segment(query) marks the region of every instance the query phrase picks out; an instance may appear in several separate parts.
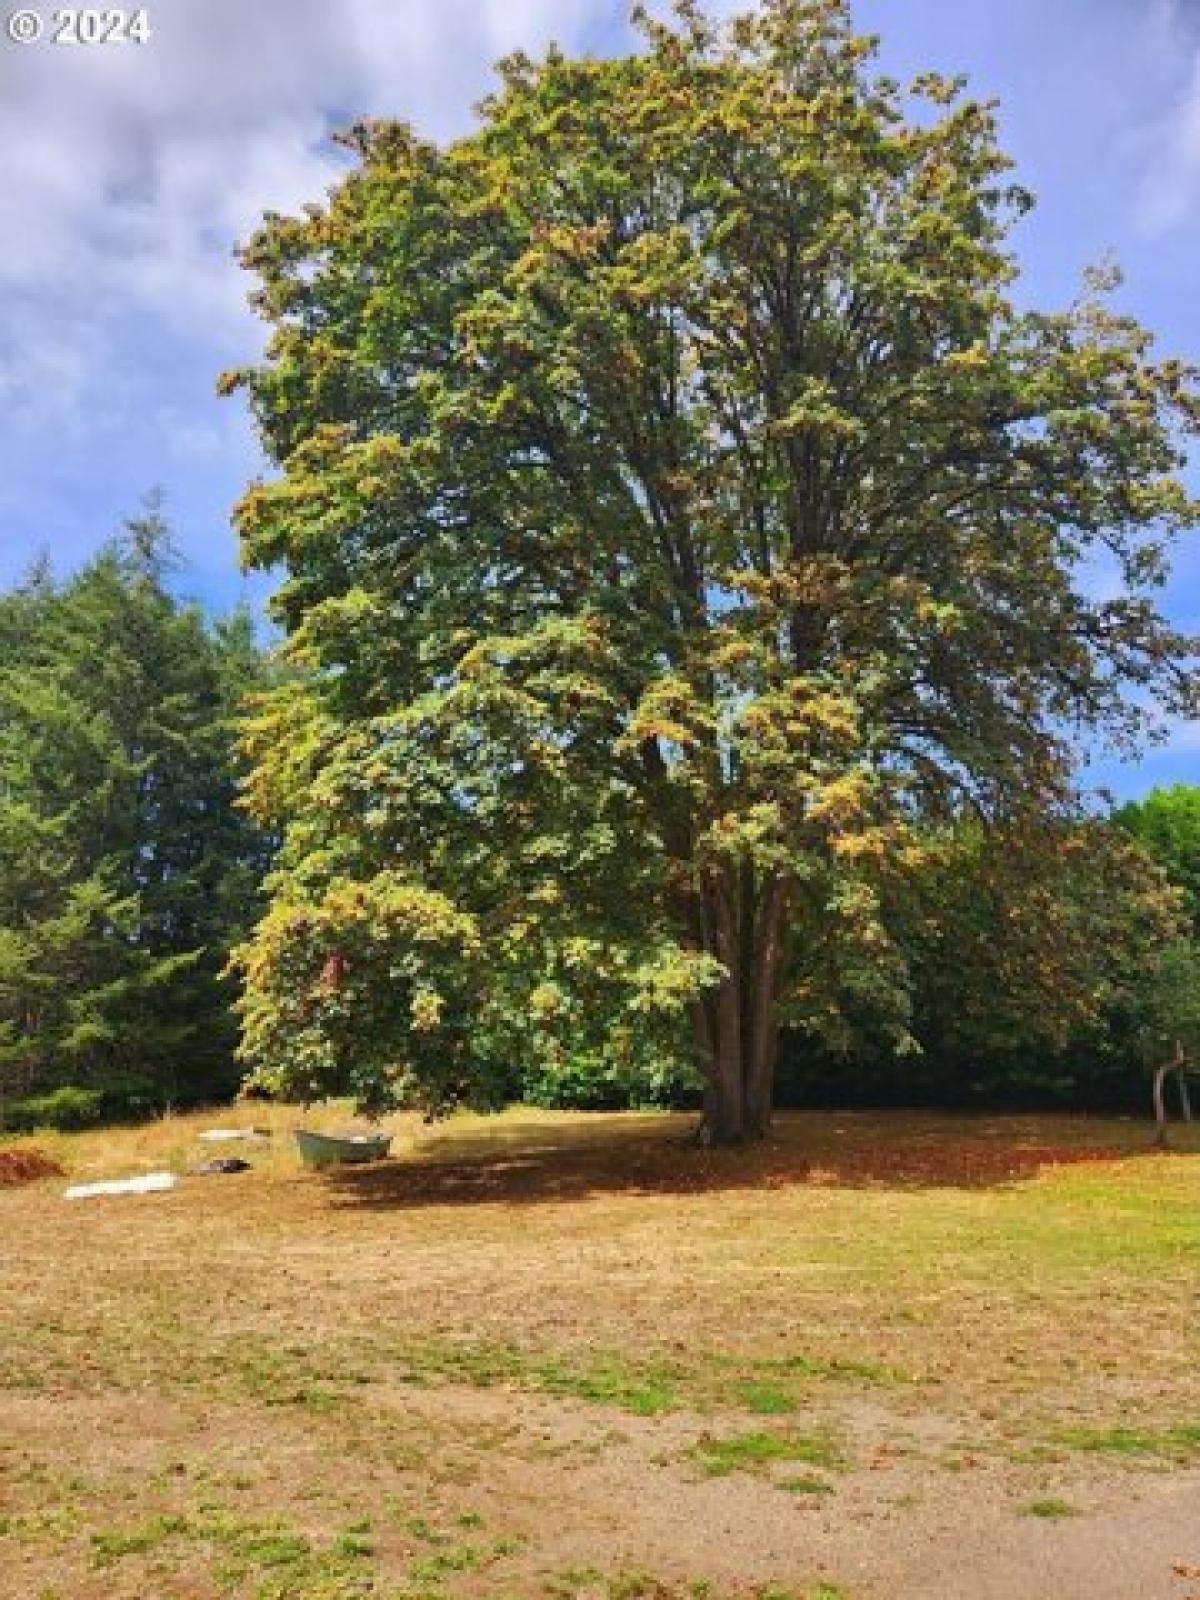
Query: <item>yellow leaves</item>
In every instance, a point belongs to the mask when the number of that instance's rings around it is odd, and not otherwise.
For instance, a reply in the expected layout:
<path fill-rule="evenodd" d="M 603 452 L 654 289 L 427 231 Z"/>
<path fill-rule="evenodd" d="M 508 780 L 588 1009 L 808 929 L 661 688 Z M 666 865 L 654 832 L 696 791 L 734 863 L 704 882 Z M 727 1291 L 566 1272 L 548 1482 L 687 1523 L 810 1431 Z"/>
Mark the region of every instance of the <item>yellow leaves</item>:
<path fill-rule="evenodd" d="M 526 746 L 527 757 L 530 763 L 552 773 L 565 773 L 567 766 L 566 755 L 562 748 L 543 738 L 536 738 L 529 741 Z"/>
<path fill-rule="evenodd" d="M 592 258 L 612 235 L 612 225 L 604 221 L 593 224 L 570 226 L 562 224 L 535 229 L 534 237 L 543 250 L 568 261 L 577 262 Z"/>
<path fill-rule="evenodd" d="M 854 747 L 860 735 L 860 716 L 855 702 L 839 690 L 805 679 L 794 679 L 776 691 L 762 694 L 741 708 L 736 724 L 739 741 L 751 745 L 746 758 L 753 760 L 756 747 L 790 751 L 797 756 L 815 756 L 823 750 Z"/>
<path fill-rule="evenodd" d="M 595 945 L 591 939 L 576 936 L 564 939 L 560 952 L 561 961 L 568 971 L 586 971 L 595 959 Z"/>
<path fill-rule="evenodd" d="M 748 569 L 732 571 L 726 575 L 732 586 L 741 590 L 765 611 L 771 609 L 782 617 L 798 607 L 811 607 L 819 613 L 847 605 L 856 576 L 855 568 L 845 561 L 830 555 L 817 555 L 777 564 L 767 576 Z"/>
<path fill-rule="evenodd" d="M 832 439 L 851 439 L 864 436 L 866 428 L 860 419 L 841 409 L 832 399 L 822 400 L 814 395 L 793 405 L 782 415 L 769 424 L 766 431 L 776 437 L 807 433 L 823 435 Z"/>
<path fill-rule="evenodd" d="M 911 81 L 909 89 L 912 94 L 928 100 L 932 103 L 941 106 L 948 106 L 958 99 L 967 81 L 961 76 L 948 77 L 936 72 L 930 71 L 920 74 Z"/>
<path fill-rule="evenodd" d="M 306 934 L 321 932 L 321 937 L 365 941 L 368 947 L 445 946 L 469 952 L 479 948 L 479 931 L 473 916 L 459 910 L 448 896 L 406 879 L 394 872 L 383 871 L 365 880 L 334 879 L 319 898 L 302 908 L 307 921 Z M 291 907 L 289 926 L 294 927 L 295 907 Z"/>
<path fill-rule="evenodd" d="M 462 629 L 455 638 L 468 646 L 459 658 L 458 671 L 462 678 L 481 678 L 495 672 L 512 672 L 516 667 L 555 669 L 567 684 L 569 668 L 577 665 L 585 672 L 614 665 L 616 657 L 603 622 L 597 616 L 546 617 L 525 633 L 478 635 Z M 577 691 L 590 690 L 594 680 L 582 675 L 572 681 Z"/>
<path fill-rule="evenodd" d="M 994 364 L 995 356 L 985 343 L 977 343 L 970 346 L 952 351 L 945 357 L 942 363 L 943 370 L 955 373 L 973 374 Z"/>
<path fill-rule="evenodd" d="M 584 276 L 582 269 L 594 267 L 603 246 L 611 237 L 611 226 L 604 222 L 596 224 L 535 224 L 530 230 L 530 242 L 511 270 L 512 287 L 522 299 L 529 292 L 558 280 L 573 281 Z M 563 268 L 569 269 L 569 280 L 564 272 Z"/>
<path fill-rule="evenodd" d="M 724 971 L 715 958 L 697 951 L 690 951 L 671 945 L 657 953 L 653 959 L 638 966 L 632 974 L 633 986 L 630 1008 L 633 1012 L 647 1016 L 659 1013 L 666 1015 L 677 1014 L 706 990 L 719 983 Z"/>
<path fill-rule="evenodd" d="M 534 987 L 529 996 L 529 1010 L 531 1018 L 536 1022 L 544 1024 L 553 1020 L 563 1008 L 565 1001 L 561 989 L 553 983 L 545 982 Z"/>
<path fill-rule="evenodd" d="M 714 820 L 699 842 L 701 856 L 728 861 L 748 857 L 764 864 L 774 860 L 785 861 L 792 850 L 791 832 L 782 807 L 775 802 L 763 802 L 745 807 L 736 812 L 728 812 Z"/>
<path fill-rule="evenodd" d="M 643 710 L 630 725 L 630 729 L 624 744 L 630 748 L 648 739 L 661 739 L 684 748 L 697 743 L 692 730 L 683 723 L 664 716 L 651 714 Z"/>
<path fill-rule="evenodd" d="M 817 791 L 807 807 L 807 820 L 822 826 L 844 828 L 856 823 L 865 812 L 871 793 L 865 774 L 849 773 L 832 779 Z"/>
<path fill-rule="evenodd" d="M 250 714 L 243 718 L 239 728 L 241 749 L 252 765 L 245 789 L 244 804 L 260 821 L 271 824 L 292 814 L 299 798 L 308 792 L 316 770 L 338 732 L 305 681 L 286 683 L 252 700 Z"/>
<path fill-rule="evenodd" d="M 661 738 L 685 752 L 713 743 L 716 727 L 716 717 L 711 703 L 681 675 L 669 674 L 655 680 L 645 692 L 630 718 L 625 731 L 617 743 L 618 753 L 635 752 L 644 741 Z"/>
<path fill-rule="evenodd" d="M 839 860 L 849 864 L 864 862 L 880 862 L 890 857 L 894 848 L 894 837 L 888 830 L 875 827 L 856 832 L 842 832 L 834 835 L 831 841 L 831 849 Z"/>
<path fill-rule="evenodd" d="M 445 1007 L 444 997 L 436 991 L 426 986 L 418 986 L 414 990 L 410 1003 L 411 1026 L 417 1033 L 427 1033 L 435 1031 L 441 1023 Z"/>
<path fill-rule="evenodd" d="M 729 633 L 720 636 L 708 656 L 709 665 L 715 673 L 735 673 L 738 669 L 761 663 L 773 665 L 777 658 L 777 652 L 744 635 Z"/>

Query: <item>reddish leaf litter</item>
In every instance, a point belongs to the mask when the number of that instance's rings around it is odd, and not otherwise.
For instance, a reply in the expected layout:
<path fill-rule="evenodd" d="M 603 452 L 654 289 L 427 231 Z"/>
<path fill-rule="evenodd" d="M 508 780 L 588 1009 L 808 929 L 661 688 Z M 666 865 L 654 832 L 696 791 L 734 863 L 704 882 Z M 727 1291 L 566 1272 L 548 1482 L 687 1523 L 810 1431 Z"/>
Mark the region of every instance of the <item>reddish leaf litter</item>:
<path fill-rule="evenodd" d="M 59 1164 L 39 1150 L 31 1149 L 0 1151 L 0 1189 L 14 1187 L 52 1177 L 63 1176 L 63 1169 Z"/>
<path fill-rule="evenodd" d="M 954 1145 L 912 1144 L 891 1148 L 849 1150 L 826 1162 L 815 1160 L 805 1176 L 809 1184 L 859 1187 L 886 1186 L 978 1187 L 1028 1179 L 1048 1167 L 1117 1160 L 1123 1153 L 1113 1148 L 1043 1144 L 1005 1146 L 964 1140 Z"/>

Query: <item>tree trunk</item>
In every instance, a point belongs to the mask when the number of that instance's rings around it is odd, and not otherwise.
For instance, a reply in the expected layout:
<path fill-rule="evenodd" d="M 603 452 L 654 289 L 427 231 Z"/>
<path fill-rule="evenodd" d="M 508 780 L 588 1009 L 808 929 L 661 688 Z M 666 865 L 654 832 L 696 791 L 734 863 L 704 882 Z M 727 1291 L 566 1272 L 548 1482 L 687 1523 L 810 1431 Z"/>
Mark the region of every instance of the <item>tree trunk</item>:
<path fill-rule="evenodd" d="M 1156 1124 L 1157 1128 L 1156 1143 L 1160 1148 L 1166 1148 L 1168 1143 L 1164 1095 L 1164 1083 L 1167 1072 L 1172 1069 L 1166 1066 L 1161 1066 L 1155 1069 L 1153 1084 L 1153 1098 Z"/>
<path fill-rule="evenodd" d="M 730 1145 L 764 1139 L 770 1127 L 778 1044 L 777 1002 L 783 974 L 786 939 L 786 884 L 777 874 L 760 882 L 748 864 L 712 879 L 706 893 L 704 923 L 711 933 L 710 947 L 726 973 L 707 1006 L 697 1005 L 694 1023 L 705 1081 L 703 1139 L 711 1144 Z"/>
<path fill-rule="evenodd" d="M 745 1063 L 743 1051 L 743 992 L 745 973 L 736 883 L 728 876 L 717 883 L 712 899 L 716 937 L 716 953 L 726 971 L 716 993 L 716 1031 L 714 1059 L 711 1066 L 713 1114 L 709 1124 L 709 1137 L 714 1144 L 734 1144 L 742 1142 L 745 1136 L 743 1094 Z"/>
<path fill-rule="evenodd" d="M 1186 1123 L 1191 1123 L 1193 1119 L 1188 1086 L 1186 1076 L 1188 1063 L 1187 1056 L 1182 1040 L 1177 1040 L 1175 1046 L 1175 1054 L 1168 1070 L 1174 1072 L 1177 1083 L 1183 1118 Z"/>
<path fill-rule="evenodd" d="M 749 1038 L 743 1046 L 748 1056 L 746 1066 L 745 1119 L 749 1137 L 762 1140 L 768 1132 L 772 1118 L 779 1031 L 776 1009 L 782 977 L 786 939 L 786 888 L 779 876 L 772 876 L 763 889 L 757 912 L 752 970 L 749 980 L 751 994 L 748 1019 Z"/>

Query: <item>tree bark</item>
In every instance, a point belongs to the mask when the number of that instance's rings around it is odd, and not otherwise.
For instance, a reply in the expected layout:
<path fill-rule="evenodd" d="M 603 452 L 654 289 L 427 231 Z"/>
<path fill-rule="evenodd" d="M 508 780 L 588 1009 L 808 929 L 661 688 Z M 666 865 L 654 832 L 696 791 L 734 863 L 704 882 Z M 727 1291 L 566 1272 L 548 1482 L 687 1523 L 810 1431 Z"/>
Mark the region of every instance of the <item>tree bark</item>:
<path fill-rule="evenodd" d="M 743 1084 L 745 1067 L 743 1052 L 743 987 L 745 975 L 738 912 L 738 885 L 728 873 L 716 882 L 713 894 L 713 903 L 717 956 L 726 971 L 716 993 L 716 1053 L 712 1066 L 713 1114 L 709 1129 L 712 1142 L 718 1144 L 742 1143 L 744 1132 Z"/>
<path fill-rule="evenodd" d="M 781 981 L 786 934 L 786 887 L 777 875 L 772 875 L 763 889 L 757 912 L 753 953 L 754 967 L 750 977 L 751 1001 L 748 1018 L 749 1038 L 744 1045 L 749 1057 L 746 1071 L 745 1118 L 748 1135 L 755 1140 L 765 1138 L 772 1119 L 779 1030 L 776 1009 Z"/>
<path fill-rule="evenodd" d="M 706 893 L 705 922 L 712 932 L 711 948 L 725 972 L 713 996 L 706 1021 L 699 1005 L 693 1019 L 705 1082 L 703 1138 L 711 1144 L 730 1145 L 764 1139 L 770 1128 L 779 1033 L 776 1009 L 783 974 L 786 939 L 786 883 L 775 873 L 760 881 L 748 864 L 713 877 Z"/>
<path fill-rule="evenodd" d="M 1153 1084 L 1153 1100 L 1157 1130 L 1155 1143 L 1161 1148 L 1166 1148 L 1168 1142 L 1164 1096 L 1164 1083 L 1169 1067 L 1164 1065 L 1155 1069 Z"/>
<path fill-rule="evenodd" d="M 1188 1063 L 1186 1050 L 1181 1040 L 1176 1040 L 1175 1053 L 1170 1069 L 1175 1073 L 1181 1106 L 1184 1123 L 1191 1123 L 1193 1119 L 1189 1092 L 1186 1075 Z"/>

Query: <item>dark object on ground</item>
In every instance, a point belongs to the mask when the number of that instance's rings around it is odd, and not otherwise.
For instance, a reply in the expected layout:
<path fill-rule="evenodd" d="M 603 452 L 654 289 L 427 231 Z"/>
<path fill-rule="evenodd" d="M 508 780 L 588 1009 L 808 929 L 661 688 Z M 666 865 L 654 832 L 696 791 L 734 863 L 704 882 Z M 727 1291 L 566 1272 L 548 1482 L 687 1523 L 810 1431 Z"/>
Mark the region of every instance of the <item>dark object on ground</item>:
<path fill-rule="evenodd" d="M 234 1174 L 253 1169 L 251 1163 L 238 1157 L 227 1157 L 214 1159 L 189 1168 L 189 1175 L 205 1175 Z"/>
<path fill-rule="evenodd" d="M 0 1188 L 12 1187 L 62 1175 L 64 1170 L 58 1163 L 37 1149 L 0 1151 Z"/>

